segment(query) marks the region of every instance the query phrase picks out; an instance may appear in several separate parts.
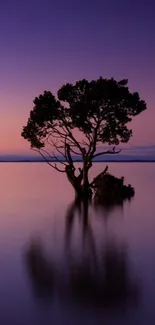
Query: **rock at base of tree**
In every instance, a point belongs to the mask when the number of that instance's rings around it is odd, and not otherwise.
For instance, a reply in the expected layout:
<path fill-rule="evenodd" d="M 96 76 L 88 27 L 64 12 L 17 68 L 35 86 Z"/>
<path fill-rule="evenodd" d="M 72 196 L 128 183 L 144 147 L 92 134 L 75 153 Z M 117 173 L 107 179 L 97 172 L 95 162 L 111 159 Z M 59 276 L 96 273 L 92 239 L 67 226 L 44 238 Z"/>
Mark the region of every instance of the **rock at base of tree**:
<path fill-rule="evenodd" d="M 135 193 L 134 188 L 130 185 L 125 185 L 124 182 L 124 177 L 118 178 L 106 172 L 105 174 L 104 172 L 100 174 L 94 179 L 93 186 L 95 195 L 94 196 L 94 203 L 97 204 L 106 206 L 113 205 L 117 205 L 122 204 L 125 200 L 129 200 L 133 197 Z"/>

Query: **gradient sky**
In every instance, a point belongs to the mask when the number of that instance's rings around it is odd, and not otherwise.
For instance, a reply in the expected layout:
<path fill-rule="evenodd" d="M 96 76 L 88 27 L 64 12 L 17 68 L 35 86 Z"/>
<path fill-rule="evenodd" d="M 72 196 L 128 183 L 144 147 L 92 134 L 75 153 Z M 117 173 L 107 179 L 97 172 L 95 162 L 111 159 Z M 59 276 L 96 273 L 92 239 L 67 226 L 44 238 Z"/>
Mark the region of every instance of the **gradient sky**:
<path fill-rule="evenodd" d="M 5 0 L 0 3 L 0 119 L 0 153 L 29 153 L 29 145 L 20 135 L 22 127 L 27 121 L 34 97 L 46 90 L 50 90 L 56 94 L 57 89 L 66 82 L 73 82 L 82 78 L 92 79 L 100 76 L 107 77 L 113 77 L 117 79 L 128 78 L 131 90 L 139 92 L 141 97 L 146 100 L 149 109 L 136 118 L 132 124 L 134 135 L 130 142 L 130 146 L 149 145 L 155 145 L 155 24 L 155 1 L 123 0 L 78 0 L 54 0 Z"/>

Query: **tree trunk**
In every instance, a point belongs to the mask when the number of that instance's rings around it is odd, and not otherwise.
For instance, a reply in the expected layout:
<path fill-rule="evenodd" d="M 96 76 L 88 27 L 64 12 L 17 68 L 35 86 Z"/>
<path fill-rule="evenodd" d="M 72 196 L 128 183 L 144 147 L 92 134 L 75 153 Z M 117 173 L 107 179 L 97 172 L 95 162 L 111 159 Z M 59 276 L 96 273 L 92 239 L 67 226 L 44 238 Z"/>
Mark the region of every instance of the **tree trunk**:
<path fill-rule="evenodd" d="M 88 169 L 85 163 L 84 162 L 83 173 L 83 194 L 86 198 L 87 197 L 89 196 L 89 192 L 90 186 L 88 178 Z"/>
<path fill-rule="evenodd" d="M 88 172 L 91 165 L 89 165 L 85 162 L 84 161 L 83 168 L 82 170 L 81 168 L 79 175 L 77 176 L 75 176 L 75 169 L 71 168 L 71 166 L 67 166 L 66 170 L 66 174 L 69 181 L 72 185 L 74 189 L 75 193 L 75 198 L 78 199 L 91 198 L 91 190 L 88 178 Z"/>
<path fill-rule="evenodd" d="M 82 188 L 81 181 L 82 183 L 82 178 L 78 177 L 75 176 L 74 171 L 74 170 L 68 168 L 67 170 L 66 168 L 66 174 L 69 181 L 73 187 L 75 192 L 75 196 L 76 198 L 81 197 L 82 197 Z"/>

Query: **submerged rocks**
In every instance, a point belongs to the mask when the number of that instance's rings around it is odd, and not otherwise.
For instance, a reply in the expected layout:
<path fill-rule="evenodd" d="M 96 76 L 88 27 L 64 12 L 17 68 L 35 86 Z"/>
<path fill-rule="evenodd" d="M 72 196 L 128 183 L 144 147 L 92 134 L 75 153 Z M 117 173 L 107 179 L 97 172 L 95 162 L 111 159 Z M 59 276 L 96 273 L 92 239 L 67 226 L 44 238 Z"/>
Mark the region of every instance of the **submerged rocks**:
<path fill-rule="evenodd" d="M 94 203 L 98 205 L 102 205 L 106 206 L 113 205 L 117 205 L 122 204 L 125 200 L 129 200 L 133 197 L 135 193 L 134 188 L 130 185 L 125 185 L 124 182 L 124 177 L 118 178 L 104 171 L 95 178 L 93 182 L 93 187 L 95 195 L 94 196 Z"/>

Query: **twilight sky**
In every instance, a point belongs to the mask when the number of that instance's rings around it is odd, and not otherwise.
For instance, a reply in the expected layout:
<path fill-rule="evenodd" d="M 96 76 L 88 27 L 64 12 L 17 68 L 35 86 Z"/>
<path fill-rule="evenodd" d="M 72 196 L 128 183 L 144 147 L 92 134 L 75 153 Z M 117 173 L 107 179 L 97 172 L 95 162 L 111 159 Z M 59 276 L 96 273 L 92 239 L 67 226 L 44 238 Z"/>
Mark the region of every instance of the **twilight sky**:
<path fill-rule="evenodd" d="M 155 4 L 154 0 L 105 0 L 31 0 L 6 0 L 0 2 L 0 124 L 0 154 L 25 153 L 30 152 L 28 143 L 20 136 L 22 127 L 27 121 L 34 97 L 46 90 L 50 90 L 56 94 L 57 89 L 66 82 L 73 82 L 82 78 L 91 79 L 99 77 L 113 77 L 117 79 L 128 78 L 131 90 L 139 92 L 141 97 L 147 102 L 148 110 L 136 118 L 132 124 L 134 135 L 130 141 L 130 146 L 151 146 L 155 144 Z"/>

